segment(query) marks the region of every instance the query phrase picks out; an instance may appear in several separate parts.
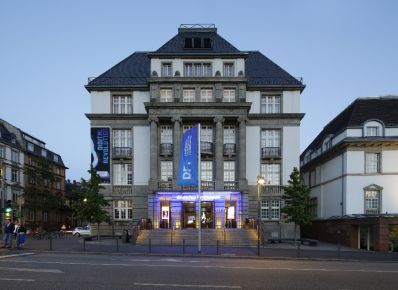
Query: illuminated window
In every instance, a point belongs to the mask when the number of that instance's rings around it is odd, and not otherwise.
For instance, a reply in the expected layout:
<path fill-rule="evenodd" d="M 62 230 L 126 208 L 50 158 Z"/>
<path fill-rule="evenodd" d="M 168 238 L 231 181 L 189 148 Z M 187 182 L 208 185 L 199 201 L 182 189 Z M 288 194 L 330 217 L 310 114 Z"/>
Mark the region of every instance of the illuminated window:
<path fill-rule="evenodd" d="M 128 185 L 132 184 L 132 164 L 113 164 L 113 184 L 116 185 Z"/>
<path fill-rule="evenodd" d="M 116 200 L 118 201 L 114 201 L 114 214 L 113 216 L 114 220 L 131 220 L 133 217 L 132 200 Z"/>

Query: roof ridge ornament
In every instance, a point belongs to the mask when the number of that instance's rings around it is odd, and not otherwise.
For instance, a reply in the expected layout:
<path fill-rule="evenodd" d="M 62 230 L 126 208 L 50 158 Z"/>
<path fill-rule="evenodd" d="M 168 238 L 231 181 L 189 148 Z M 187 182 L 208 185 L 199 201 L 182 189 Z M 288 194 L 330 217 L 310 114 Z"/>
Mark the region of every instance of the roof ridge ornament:
<path fill-rule="evenodd" d="M 216 29 L 215 24 L 180 24 L 180 27 L 178 28 L 195 29 L 210 29 L 208 28 L 212 29 Z"/>

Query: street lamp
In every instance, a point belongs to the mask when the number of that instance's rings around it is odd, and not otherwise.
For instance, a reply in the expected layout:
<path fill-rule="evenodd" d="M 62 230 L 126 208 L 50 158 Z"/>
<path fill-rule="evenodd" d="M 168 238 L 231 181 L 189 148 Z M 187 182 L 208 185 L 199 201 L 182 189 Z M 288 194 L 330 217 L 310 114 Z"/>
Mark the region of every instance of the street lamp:
<path fill-rule="evenodd" d="M 261 186 L 265 184 L 265 178 L 259 175 L 258 177 L 257 175 L 257 205 L 258 209 L 257 216 L 257 227 L 258 243 L 260 239 L 260 222 L 261 218 L 260 211 L 261 206 L 260 205 L 260 194 Z"/>

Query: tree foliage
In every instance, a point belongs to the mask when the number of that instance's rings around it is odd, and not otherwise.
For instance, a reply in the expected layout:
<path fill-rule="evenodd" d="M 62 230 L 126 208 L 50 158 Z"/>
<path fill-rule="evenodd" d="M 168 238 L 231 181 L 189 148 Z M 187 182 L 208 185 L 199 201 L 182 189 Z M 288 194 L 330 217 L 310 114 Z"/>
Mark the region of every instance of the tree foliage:
<path fill-rule="evenodd" d="M 284 196 L 283 194 L 284 206 L 282 212 L 286 214 L 288 222 L 293 222 L 295 226 L 300 225 L 310 224 L 312 219 L 311 208 L 312 207 L 309 188 L 304 184 L 303 178 L 301 172 L 295 167 L 290 175 L 289 185 L 283 187 L 284 191 Z"/>
<path fill-rule="evenodd" d="M 109 213 L 103 208 L 110 205 L 109 203 L 99 191 L 103 188 L 100 184 L 100 178 L 96 171 L 91 167 L 89 171 L 90 175 L 90 179 L 86 180 L 82 178 L 81 181 L 81 186 L 76 193 L 79 202 L 75 203 L 73 207 L 74 214 L 80 219 L 86 221 L 90 223 L 95 223 L 99 226 L 100 223 L 105 222 L 109 222 L 110 218 Z"/>

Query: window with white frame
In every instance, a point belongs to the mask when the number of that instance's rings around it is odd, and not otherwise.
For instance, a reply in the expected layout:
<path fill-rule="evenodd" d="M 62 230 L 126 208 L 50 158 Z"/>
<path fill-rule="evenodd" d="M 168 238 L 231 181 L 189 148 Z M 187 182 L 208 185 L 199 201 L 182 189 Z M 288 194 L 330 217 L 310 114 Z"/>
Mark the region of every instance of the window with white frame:
<path fill-rule="evenodd" d="M 172 126 L 170 125 L 162 125 L 160 128 L 160 133 L 161 131 L 160 138 L 160 144 L 173 144 L 173 133 Z"/>
<path fill-rule="evenodd" d="M 214 127 L 205 125 L 201 127 L 201 142 L 208 142 L 213 143 L 213 128 Z"/>
<path fill-rule="evenodd" d="M 14 182 L 19 182 L 19 171 L 16 169 L 11 169 L 11 181 Z"/>
<path fill-rule="evenodd" d="M 184 89 L 183 92 L 183 102 L 195 102 L 195 90 L 193 89 Z"/>
<path fill-rule="evenodd" d="M 366 128 L 366 136 L 371 137 L 376 136 L 380 136 L 379 133 L 379 127 L 375 126 L 369 126 L 367 127 Z"/>
<path fill-rule="evenodd" d="M 0 144 L 0 158 L 5 158 L 5 154 L 6 156 L 5 151 L 5 146 Z"/>
<path fill-rule="evenodd" d="M 133 211 L 132 204 L 132 200 L 115 200 L 113 203 L 114 208 L 114 212 L 113 216 L 114 220 L 131 220 L 133 217 Z"/>
<path fill-rule="evenodd" d="M 54 154 L 53 157 L 53 161 L 58 163 L 59 159 L 58 155 Z"/>
<path fill-rule="evenodd" d="M 235 161 L 224 161 L 224 181 L 228 182 L 235 181 Z"/>
<path fill-rule="evenodd" d="M 131 96 L 123 95 L 114 95 L 113 97 L 112 95 L 113 109 L 113 114 L 132 114 L 132 100 Z"/>
<path fill-rule="evenodd" d="M 132 147 L 132 134 L 131 130 L 125 129 L 115 129 L 112 131 L 113 137 L 113 147 L 117 147 L 130 148 Z"/>
<path fill-rule="evenodd" d="M 28 151 L 33 152 L 34 150 L 34 144 L 29 142 L 27 142 L 27 149 Z"/>
<path fill-rule="evenodd" d="M 172 77 L 172 63 L 162 63 L 161 72 L 161 76 L 164 77 Z"/>
<path fill-rule="evenodd" d="M 168 181 L 172 180 L 173 176 L 173 162 L 171 161 L 161 161 L 160 164 L 160 176 L 162 181 Z"/>
<path fill-rule="evenodd" d="M 41 154 L 43 157 L 47 157 L 47 151 L 45 149 L 41 149 Z"/>
<path fill-rule="evenodd" d="M 211 63 L 184 63 L 184 76 L 187 77 L 211 77 L 212 75 L 212 68 Z"/>
<path fill-rule="evenodd" d="M 19 152 L 16 150 L 11 150 L 11 160 L 14 162 L 19 162 Z"/>
<path fill-rule="evenodd" d="M 234 63 L 224 63 L 223 66 L 223 76 L 226 77 L 234 77 L 235 73 L 234 68 Z"/>
<path fill-rule="evenodd" d="M 201 102 L 213 102 L 213 90 L 211 89 L 201 89 L 200 94 Z"/>
<path fill-rule="evenodd" d="M 213 165 L 212 161 L 202 161 L 201 164 L 201 180 L 204 181 L 213 181 Z"/>
<path fill-rule="evenodd" d="M 265 221 L 270 220 L 280 220 L 281 216 L 281 200 L 279 199 L 268 199 L 266 200 L 262 200 L 261 203 L 261 210 L 260 208 L 261 214 L 261 220 Z"/>
<path fill-rule="evenodd" d="M 132 183 L 132 164 L 128 164 L 122 163 L 124 164 L 113 164 L 113 184 L 116 185 L 131 185 Z"/>
<path fill-rule="evenodd" d="M 376 190 L 366 190 L 365 193 L 365 214 L 379 214 L 380 212 L 381 207 L 380 200 L 380 191 Z"/>
<path fill-rule="evenodd" d="M 173 100 L 172 93 L 172 89 L 161 89 L 160 92 L 160 102 L 172 102 Z"/>
<path fill-rule="evenodd" d="M 380 153 L 365 153 L 365 173 L 380 173 Z"/>
<path fill-rule="evenodd" d="M 278 163 L 269 163 L 267 164 L 261 164 L 261 176 L 265 178 L 265 181 L 267 185 L 280 185 L 280 164 Z"/>
<path fill-rule="evenodd" d="M 262 148 L 266 147 L 275 148 L 279 148 L 280 146 L 280 130 L 271 130 L 267 129 L 261 131 L 261 146 Z"/>
<path fill-rule="evenodd" d="M 280 219 L 281 205 L 281 200 L 279 199 L 272 199 L 271 202 L 271 219 L 274 220 L 278 220 Z"/>
<path fill-rule="evenodd" d="M 224 144 L 234 144 L 236 143 L 235 126 L 224 126 L 223 134 Z"/>
<path fill-rule="evenodd" d="M 236 101 L 235 90 L 236 89 L 224 89 L 223 92 L 223 97 L 222 101 L 225 102 L 234 102 Z"/>
<path fill-rule="evenodd" d="M 270 216 L 270 210 L 269 205 L 270 207 L 270 201 L 268 200 L 262 200 L 261 203 L 261 220 L 269 220 Z"/>
<path fill-rule="evenodd" d="M 280 101 L 280 96 L 278 95 L 262 95 L 261 98 L 261 113 L 279 113 L 281 112 Z"/>

